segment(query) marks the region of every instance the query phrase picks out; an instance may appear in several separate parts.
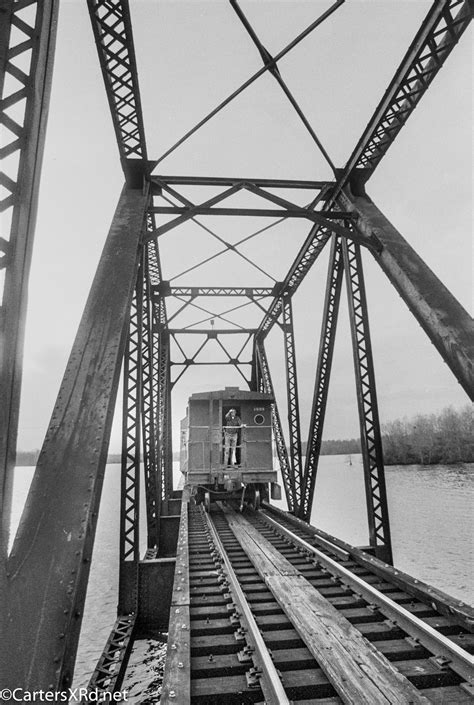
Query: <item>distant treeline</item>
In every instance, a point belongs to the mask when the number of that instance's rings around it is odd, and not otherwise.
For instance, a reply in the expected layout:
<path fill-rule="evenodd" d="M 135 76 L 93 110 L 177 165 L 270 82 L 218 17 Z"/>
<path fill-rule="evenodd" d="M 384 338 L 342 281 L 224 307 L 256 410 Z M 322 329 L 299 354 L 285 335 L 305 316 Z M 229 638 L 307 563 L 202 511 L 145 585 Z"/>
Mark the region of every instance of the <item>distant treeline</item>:
<path fill-rule="evenodd" d="M 436 414 L 426 415 L 421 415 L 408 419 L 397 420 L 383 425 L 382 434 L 385 464 L 440 464 L 463 462 L 474 462 L 474 414 L 471 405 L 458 410 L 449 407 Z"/>
<path fill-rule="evenodd" d="M 471 405 L 458 410 L 449 407 L 436 414 L 424 415 L 390 422 L 382 426 L 382 437 L 385 465 L 405 464 L 427 464 L 467 462 L 474 462 L 474 414 Z M 361 450 L 360 439 L 346 439 L 344 440 L 326 440 L 322 442 L 321 455 L 342 455 L 359 454 Z M 17 466 L 36 465 L 40 450 L 19 451 L 17 455 Z M 108 455 L 108 463 L 121 463 L 121 455 L 116 453 Z M 307 445 L 305 441 L 302 445 L 303 456 L 306 454 Z M 179 451 L 173 454 L 173 460 L 179 460 Z"/>

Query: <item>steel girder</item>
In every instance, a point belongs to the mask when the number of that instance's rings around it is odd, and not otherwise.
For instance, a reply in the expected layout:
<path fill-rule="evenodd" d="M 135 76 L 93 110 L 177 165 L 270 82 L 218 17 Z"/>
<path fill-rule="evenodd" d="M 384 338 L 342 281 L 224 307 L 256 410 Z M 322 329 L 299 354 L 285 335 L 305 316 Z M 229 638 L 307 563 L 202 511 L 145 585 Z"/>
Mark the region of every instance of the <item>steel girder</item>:
<path fill-rule="evenodd" d="M 164 328 L 159 335 L 158 386 L 158 445 L 160 457 L 162 480 L 162 493 L 163 497 L 169 497 L 173 489 L 172 474 L 172 436 L 171 393 L 170 354 L 170 335 Z"/>
<path fill-rule="evenodd" d="M 355 192 L 359 193 L 360 185 L 369 178 L 422 97 L 472 19 L 473 0 L 435 0 L 390 84 L 347 163 L 346 167 L 339 172 L 337 182 L 331 194 L 330 205 L 349 180 Z M 259 327 L 259 334 L 267 334 L 281 313 L 281 293 L 294 293 L 294 278 L 296 273 L 296 288 L 309 270 L 320 252 L 311 258 L 314 244 L 311 233 L 291 267 L 279 293 Z M 317 235 L 318 231 L 315 226 L 313 235 Z M 305 262 L 309 257 L 309 266 L 305 266 Z"/>
<path fill-rule="evenodd" d="M 348 161 L 338 182 L 341 187 L 347 182 L 365 182 L 373 172 L 406 122 L 472 19 L 473 5 L 472 0 L 435 0 L 414 39 Z"/>
<path fill-rule="evenodd" d="M 114 624 L 104 649 L 97 663 L 88 685 L 87 689 L 89 693 L 94 693 L 93 697 L 97 698 L 98 694 L 115 693 L 119 691 L 122 685 L 133 644 L 133 639 L 136 620 L 136 614 L 119 616 Z M 81 702 L 91 702 L 86 699 Z M 106 696 L 103 701 L 107 702 Z"/>
<path fill-rule="evenodd" d="M 143 282 L 143 263 L 139 270 L 130 315 L 127 345 L 124 357 L 123 372 L 122 452 L 121 461 L 121 498 L 120 521 L 119 574 L 119 586 L 118 615 L 124 615 L 136 612 L 138 579 L 139 543 L 140 468 L 141 456 L 141 429 L 143 362 L 142 358 Z"/>
<path fill-rule="evenodd" d="M 188 221 L 193 220 L 199 215 L 216 216 L 227 216 L 281 218 L 301 218 L 307 220 L 345 237 L 354 238 L 369 247 L 377 247 L 376 238 L 366 238 L 355 231 L 341 225 L 333 220 L 351 221 L 354 214 L 328 210 L 317 211 L 310 207 L 301 207 L 285 199 L 279 197 L 249 182 L 239 181 L 218 194 L 198 204 L 194 203 L 163 183 L 163 188 L 167 188 L 183 205 L 161 206 L 152 206 L 150 213 L 165 215 L 175 214 L 177 217 L 152 230 L 147 236 L 148 240 L 157 238 Z M 280 209 L 229 208 L 216 206 L 235 194 L 245 190 L 251 192 L 263 199 L 268 200 L 278 205 Z"/>
<path fill-rule="evenodd" d="M 286 377 L 289 433 L 290 437 L 290 453 L 294 490 L 295 511 L 299 508 L 301 501 L 302 477 L 302 457 L 298 389 L 293 317 L 291 298 L 287 296 L 282 301 L 283 313 L 283 321 L 282 326 L 283 330 L 286 368 Z"/>
<path fill-rule="evenodd" d="M 138 80 L 130 12 L 128 0 L 87 0 L 95 40 L 121 161 L 127 182 L 130 186 L 138 188 L 143 185 L 143 178 L 148 171 L 147 152 Z"/>
<path fill-rule="evenodd" d="M 0 268 L 5 270 L 3 289 L 0 293 L 0 463 L 0 560 L 6 557 L 8 541 L 13 470 L 15 463 L 22 375 L 23 349 L 29 275 L 38 202 L 38 193 L 48 114 L 59 1 L 29 2 L 31 14 L 24 14 L 25 3 L 8 0 L 3 3 L 0 27 L 0 118 L 1 132 L 0 157 L 2 164 L 0 183 L 7 195 L 0 200 L 0 211 L 5 228 L 0 237 Z M 8 167 L 8 160 L 12 166 L 8 174 Z"/>
<path fill-rule="evenodd" d="M 123 189 L 67 366 L 20 524 L 7 565 L 7 575 L 3 588 L 2 634 L 0 658 L 2 684 L 14 688 L 20 683 L 27 690 L 39 689 L 62 691 L 70 687 L 80 630 L 116 395 L 127 334 L 130 309 L 137 273 L 141 237 L 143 233 L 147 195 L 140 190 Z"/>
<path fill-rule="evenodd" d="M 203 287 L 169 286 L 169 283 L 165 282 L 160 286 L 153 289 L 152 295 L 175 296 L 188 296 L 192 298 L 212 296 L 235 297 L 246 297 L 252 299 L 256 297 L 263 297 L 272 296 L 275 292 L 275 287 Z"/>
<path fill-rule="evenodd" d="M 160 503 L 170 495 L 173 489 L 172 468 L 171 400 L 170 354 L 168 324 L 165 296 L 152 293 L 161 291 L 164 284 L 162 276 L 161 263 L 158 245 L 154 240 L 147 243 L 148 294 L 152 303 L 151 309 L 152 315 L 150 322 L 150 337 L 153 347 L 152 382 L 153 401 L 154 437 L 157 473 L 159 479 L 157 489 L 160 499 Z M 153 230 L 155 226 L 154 218 L 149 208 L 148 214 L 147 231 Z"/>
<path fill-rule="evenodd" d="M 366 297 L 360 248 L 356 243 L 343 240 L 342 250 L 347 289 L 358 405 L 368 518 L 370 546 L 374 549 L 376 557 L 388 563 L 392 564 L 392 553 L 382 447 L 371 344 Z"/>
<path fill-rule="evenodd" d="M 258 385 L 258 391 L 271 394 L 275 401 L 272 404 L 272 427 L 279 461 L 283 484 L 286 496 L 288 508 L 290 512 L 294 512 L 296 507 L 295 485 L 292 467 L 289 457 L 280 418 L 270 371 L 263 341 L 255 338 L 254 345 L 254 354 L 256 373 L 256 381 Z"/>
<path fill-rule="evenodd" d="M 146 505 L 147 513 L 147 543 L 148 549 L 158 550 L 162 493 L 161 489 L 162 481 L 158 446 L 159 442 L 156 416 L 159 402 L 156 391 L 155 379 L 159 355 L 153 323 L 153 312 L 150 291 L 150 281 L 148 259 L 150 245 L 145 247 L 143 292 L 142 339 L 142 418 L 143 440 L 143 458 L 145 474 Z"/>
<path fill-rule="evenodd" d="M 335 340 L 344 266 L 342 252 L 342 241 L 333 235 L 327 279 L 316 374 L 305 461 L 302 497 L 298 512 L 299 518 L 309 522 L 311 517 L 317 471 L 321 447 L 324 421 L 327 401 Z"/>
<path fill-rule="evenodd" d="M 423 260 L 376 206 L 367 196 L 350 197 L 348 189 L 340 196 L 346 207 L 353 207 L 359 216 L 357 227 L 362 231 L 368 233 L 375 232 L 383 247 L 380 253 L 373 255 L 383 270 L 470 398 L 474 400 L 474 324 L 471 316 L 443 284 Z"/>
<path fill-rule="evenodd" d="M 260 325 L 257 332 L 258 337 L 265 337 L 277 321 L 282 311 L 282 301 L 281 294 L 285 293 L 293 295 L 316 260 L 319 256 L 331 236 L 331 232 L 327 229 L 314 226 L 302 247 L 290 270 L 281 285 L 279 293 L 275 298 Z"/>
<path fill-rule="evenodd" d="M 162 188 L 166 185 L 199 186 L 225 186 L 230 187 L 236 184 L 245 184 L 249 183 L 264 188 L 276 188 L 289 189 L 326 190 L 335 185 L 333 182 L 289 179 L 249 178 L 235 177 L 197 176 L 170 175 L 151 175 L 150 179 L 153 196 L 161 192 Z"/>

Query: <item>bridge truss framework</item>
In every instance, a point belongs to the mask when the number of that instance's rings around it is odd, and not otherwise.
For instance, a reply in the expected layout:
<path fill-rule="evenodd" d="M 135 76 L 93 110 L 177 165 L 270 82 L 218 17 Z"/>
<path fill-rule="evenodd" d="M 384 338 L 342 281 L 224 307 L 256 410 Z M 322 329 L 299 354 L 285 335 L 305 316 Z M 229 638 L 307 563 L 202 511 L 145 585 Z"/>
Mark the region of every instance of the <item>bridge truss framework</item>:
<path fill-rule="evenodd" d="M 233 365 L 250 389 L 275 393 L 264 341 L 273 328 L 281 328 L 286 366 L 289 446 L 276 402 L 273 407 L 274 437 L 289 511 L 307 522 L 311 515 L 343 278 L 346 282 L 358 402 L 371 551 L 389 564 L 392 555 L 377 400 L 361 252 L 365 249 L 377 261 L 469 396 L 473 389 L 473 320 L 366 194 L 365 185 L 453 49 L 472 17 L 472 2 L 465 0 L 435 0 L 345 167 L 336 168 L 278 70 L 278 61 L 344 4 L 338 0 L 275 57 L 269 55 L 236 0 L 229 1 L 262 57 L 263 67 L 156 161 L 148 159 L 129 6 L 127 0 L 87 0 L 125 181 L 58 396 L 21 523 L 10 555 L 6 552 L 18 421 L 27 290 L 53 66 L 59 0 L 4 0 L 0 34 L 2 130 L 9 136 L 0 148 L 0 156 L 18 158 L 17 176 L 0 173 L 0 183 L 7 194 L 0 207 L 9 216 L 10 233 L 0 239 L 0 265 L 5 271 L 1 324 L 0 501 L 2 512 L 0 585 L 5 598 L 1 624 L 8 645 L 9 679 L 32 687 L 64 689 L 71 685 L 85 597 L 111 426 L 121 367 L 124 372 L 119 604 L 117 620 L 91 683 L 112 690 L 120 685 L 121 668 L 111 677 L 110 663 L 126 663 L 138 609 L 139 554 L 138 531 L 141 455 L 143 459 L 147 525 L 147 560 L 160 554 L 160 519 L 172 497 L 171 397 L 173 388 L 191 366 L 200 365 L 199 353 L 213 340 L 226 356 L 213 364 Z M 155 175 L 157 164 L 265 72 L 274 77 L 334 173 L 332 181 L 305 181 L 232 177 Z M 297 218 L 309 221 L 310 231 L 284 279 L 271 286 L 189 287 L 162 279 L 159 244 L 161 235 L 192 220 L 229 250 L 248 260 L 242 252 L 198 221 L 201 216 Z M 306 459 L 303 464 L 292 297 L 325 247 L 331 249 Z M 201 297 L 232 297 L 259 307 L 264 314 L 258 328 L 213 326 L 216 319 L 227 325 L 226 313 L 215 314 L 197 303 Z M 174 326 L 166 304 L 172 298 L 182 310 L 198 306 L 204 315 L 200 328 Z M 228 208 L 225 200 L 243 191 L 261 199 L 261 208 Z M 216 196 L 193 204 L 180 190 L 186 186 L 216 187 Z M 275 194 L 275 189 L 312 191 L 312 201 L 302 207 Z M 184 351 L 182 340 L 197 335 L 200 344 L 191 356 Z M 243 343 L 237 354 L 226 347 L 229 335 L 241 335 Z M 10 117 L 9 110 L 18 103 L 25 107 L 19 119 Z M 29 56 L 28 71 L 18 68 L 18 56 Z M 62 525 L 71 526 L 65 541 Z"/>

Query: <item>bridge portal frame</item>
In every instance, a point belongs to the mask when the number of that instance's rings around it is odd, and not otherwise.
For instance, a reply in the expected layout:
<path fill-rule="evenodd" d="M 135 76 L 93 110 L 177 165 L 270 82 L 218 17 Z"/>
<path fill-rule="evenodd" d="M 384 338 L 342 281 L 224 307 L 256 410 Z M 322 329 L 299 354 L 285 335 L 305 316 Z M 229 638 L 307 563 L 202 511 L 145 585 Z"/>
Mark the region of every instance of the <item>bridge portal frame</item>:
<path fill-rule="evenodd" d="M 110 273 L 102 258 L 60 392 L 55 413 L 64 416 L 60 427 L 53 416 L 22 523 L 9 560 L 2 556 L 1 578 L 7 605 L 6 630 L 17 654 L 16 673 L 24 672 L 28 660 L 32 687 L 65 688 L 70 682 L 84 599 L 112 413 L 139 259 L 141 236 L 147 244 L 148 261 L 144 273 L 144 288 L 148 293 L 140 346 L 158 375 L 146 389 L 147 399 L 136 397 L 133 402 L 147 422 L 149 435 L 144 441 L 159 454 L 151 473 L 161 472 L 158 504 L 171 493 L 171 355 L 164 294 L 149 306 L 151 287 L 162 286 L 153 207 L 146 193 L 155 162 L 148 162 L 128 0 L 87 0 L 126 182 L 110 237 L 127 234 L 128 264 L 124 263 L 122 296 L 111 290 L 107 305 L 120 309 L 110 322 L 116 326 L 111 339 L 105 341 L 96 283 L 110 283 Z M 291 297 L 335 231 L 345 250 L 366 244 L 466 389 L 472 393 L 472 325 L 465 312 L 416 254 L 367 198 L 363 187 L 468 25 L 472 15 L 471 0 L 436 0 L 344 170 L 335 170 L 336 184 L 324 183 L 308 209 L 294 208 L 294 203 L 273 200 L 283 211 L 263 211 L 313 220 L 313 228 L 283 282 L 275 282 L 277 290 L 254 337 L 251 384 L 268 390 L 272 385 L 263 341 L 282 314 L 283 299 Z M 6 498 L 14 453 L 21 373 L 22 339 L 27 285 L 54 46 L 56 2 L 35 3 L 39 32 L 27 27 L 27 49 L 34 49 L 31 74 L 18 95 L 8 97 L 9 102 L 27 97 L 24 126 L 8 126 L 18 138 L 6 151 L 22 149 L 20 163 L 33 169 L 20 169 L 16 185 L 2 176 L 2 183 L 12 193 L 1 206 L 23 212 L 21 219 L 12 218 L 13 226 L 8 244 L 2 241 L 3 265 L 16 277 L 17 287 L 5 290 L 10 313 L 2 317 L 3 340 L 13 340 L 13 346 L 2 360 L 1 389 L 11 389 L 5 405 L 8 446 L 2 449 L 2 489 Z M 40 623 L 26 596 L 44 589 L 44 566 L 33 568 L 34 556 L 27 555 L 39 506 L 34 496 L 43 496 L 53 477 L 61 479 L 51 496 L 57 496 L 64 481 L 84 480 L 87 461 L 91 484 L 76 488 L 75 500 L 85 508 L 73 514 L 86 528 L 71 533 L 79 548 L 54 533 L 52 518 L 58 518 L 57 508 L 51 513 L 44 535 L 37 538 L 39 555 L 49 554 L 44 540 L 52 542 L 65 574 L 53 600 L 48 586 L 49 603 L 64 604 L 62 615 L 50 609 Z M 270 70 L 296 109 L 293 99 L 279 77 L 277 61 L 343 3 L 339 0 L 281 53 L 272 58 L 251 32 L 251 37 L 261 51 L 264 66 L 250 81 Z M 300 504 L 275 404 L 275 428 L 279 438 L 279 452 L 290 511 L 298 513 Z M 66 450 L 60 445 L 77 438 L 77 449 L 93 448 L 93 439 L 86 436 L 94 426 L 100 429 L 95 457 L 87 453 L 77 461 L 81 471 L 76 477 L 65 472 L 62 463 Z M 8 21 L 0 31 L 2 70 L 12 71 L 11 57 L 23 48 L 9 46 L 11 26 L 19 26 L 14 12 L 22 5 L 7 1 Z M 120 614 L 109 641 L 109 654 L 116 648 L 115 634 L 130 637 L 134 620 Z M 69 427 L 66 412 L 71 386 L 84 385 L 84 407 L 71 410 Z M 316 464 L 308 465 L 300 480 L 306 494 L 313 494 Z M 185 203 L 177 216 L 183 222 L 210 207 L 209 203 L 198 206 Z M 235 190 L 244 188 L 268 199 L 264 184 L 241 179 Z M 107 380 L 98 399 L 85 393 L 91 380 L 98 383 L 105 368 Z M 323 422 L 325 401 L 318 385 L 313 408 Z M 328 304 L 324 327 L 331 339 L 334 313 Z M 408 272 L 414 261 L 422 273 L 421 284 Z M 74 499 L 64 491 L 64 511 L 73 509 Z M 25 629 L 13 629 L 26 604 L 29 608 L 22 619 Z M 104 357 L 104 369 L 96 364 L 94 345 Z M 27 631 L 30 639 L 27 649 L 21 635 Z M 71 466 L 77 462 L 67 445 Z M 326 213 L 313 211 L 324 202 Z M 39 664 L 39 649 L 34 645 L 39 643 L 44 664 Z M 145 213 L 147 235 L 141 224 Z M 95 340 L 89 334 L 97 329 Z"/>

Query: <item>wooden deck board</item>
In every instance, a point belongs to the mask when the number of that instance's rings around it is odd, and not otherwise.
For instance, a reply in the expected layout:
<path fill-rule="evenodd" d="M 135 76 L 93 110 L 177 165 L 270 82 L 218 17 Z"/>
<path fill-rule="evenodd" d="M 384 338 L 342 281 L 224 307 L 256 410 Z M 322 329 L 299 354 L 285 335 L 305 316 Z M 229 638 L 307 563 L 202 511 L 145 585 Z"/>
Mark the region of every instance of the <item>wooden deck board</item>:
<path fill-rule="evenodd" d="M 236 537 L 282 608 L 295 626 L 302 639 L 344 702 L 356 705 L 365 705 L 369 702 L 390 705 L 413 703 L 425 704 L 430 702 L 421 695 L 411 683 L 351 625 L 349 621 L 320 594 L 244 517 L 224 506 L 226 518 Z"/>

